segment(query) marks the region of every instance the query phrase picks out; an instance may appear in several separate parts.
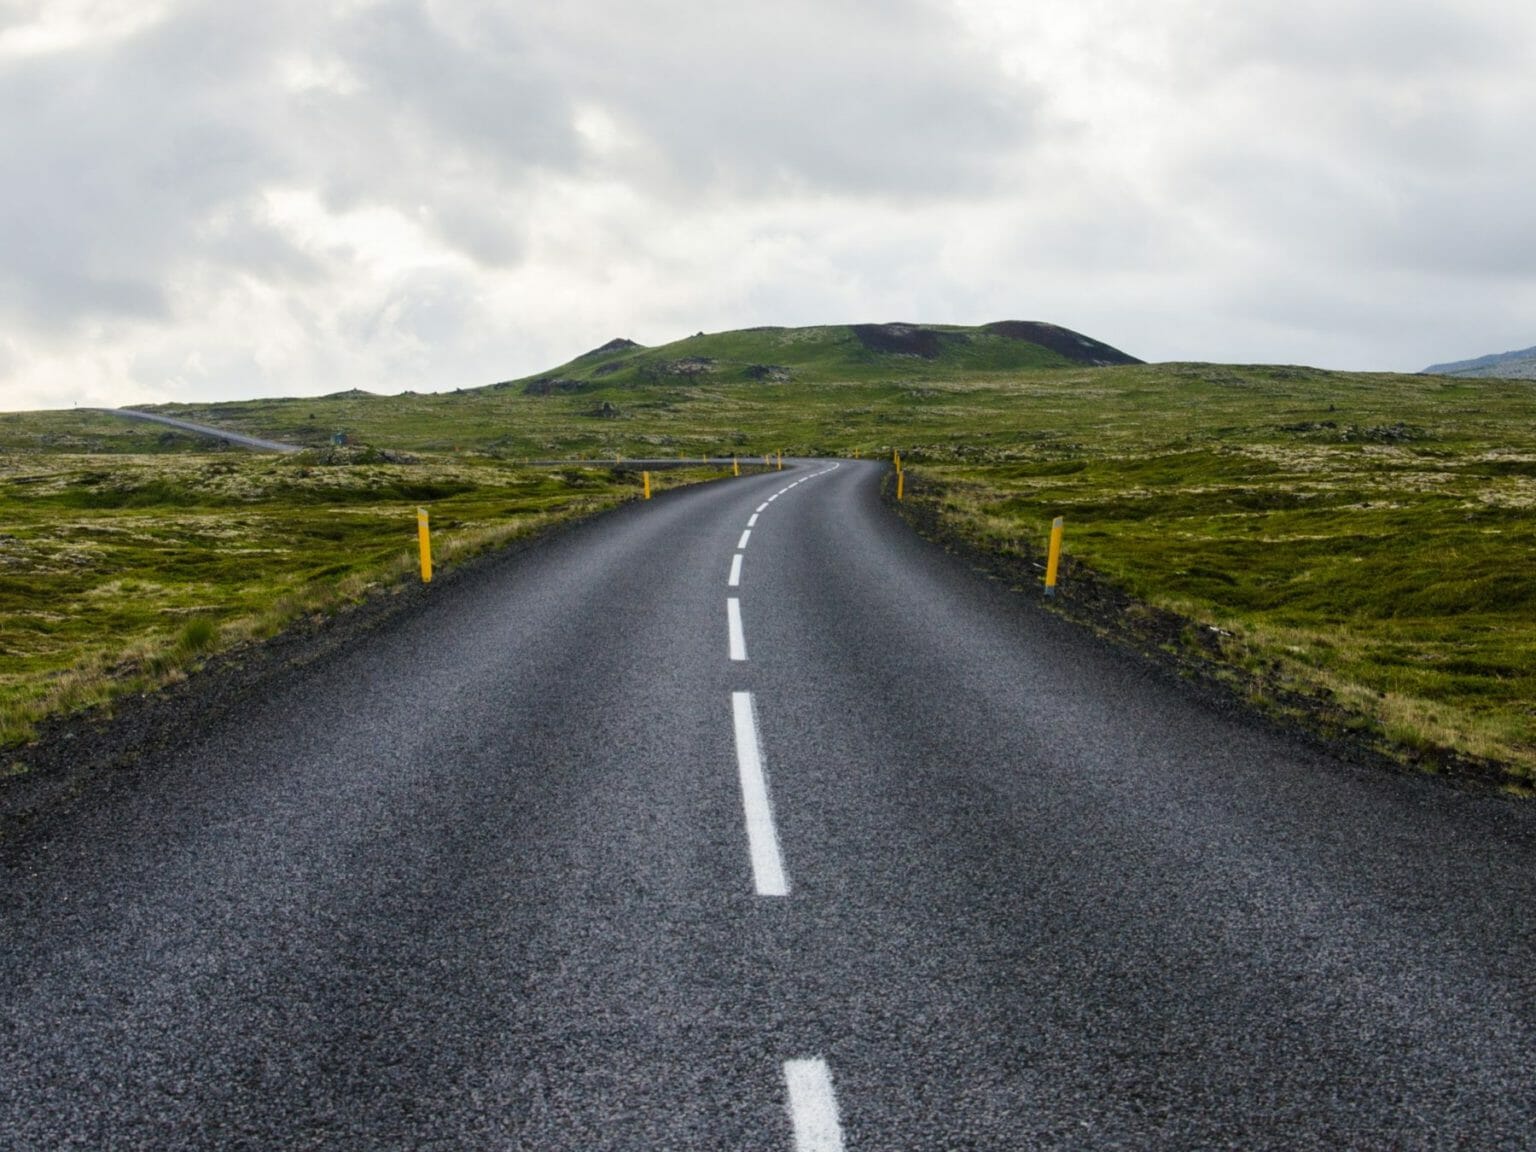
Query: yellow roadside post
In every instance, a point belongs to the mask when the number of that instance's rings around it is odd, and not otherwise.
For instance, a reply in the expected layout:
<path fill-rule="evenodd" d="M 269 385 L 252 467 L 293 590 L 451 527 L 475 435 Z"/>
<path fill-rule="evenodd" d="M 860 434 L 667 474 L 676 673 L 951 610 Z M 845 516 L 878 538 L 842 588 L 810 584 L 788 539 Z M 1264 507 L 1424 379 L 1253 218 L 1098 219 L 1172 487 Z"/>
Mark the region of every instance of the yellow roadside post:
<path fill-rule="evenodd" d="M 783 460 L 782 451 L 777 452 L 777 470 L 782 471 L 783 469 Z"/>
<path fill-rule="evenodd" d="M 432 576 L 432 564 L 429 519 L 429 514 L 427 509 L 423 507 L 418 507 L 418 530 L 421 578 L 424 583 L 430 583 Z"/>
<path fill-rule="evenodd" d="M 740 474 L 739 463 L 737 457 L 733 456 L 732 460 L 733 472 L 733 476 L 739 476 Z"/>
<path fill-rule="evenodd" d="M 899 454 L 899 450 L 893 448 L 893 464 L 898 473 L 901 472 L 902 468 L 901 460 Z"/>
<path fill-rule="evenodd" d="M 1045 585 L 1045 595 L 1050 598 L 1055 596 L 1064 524 L 1064 517 L 1057 517 L 1053 520 L 1050 540 Z"/>
<path fill-rule="evenodd" d="M 904 473 L 900 471 L 897 471 L 896 498 L 899 503 L 904 500 Z"/>
<path fill-rule="evenodd" d="M 642 471 L 644 494 L 644 499 L 648 500 L 652 498 L 651 483 L 650 475 L 649 471 Z"/>

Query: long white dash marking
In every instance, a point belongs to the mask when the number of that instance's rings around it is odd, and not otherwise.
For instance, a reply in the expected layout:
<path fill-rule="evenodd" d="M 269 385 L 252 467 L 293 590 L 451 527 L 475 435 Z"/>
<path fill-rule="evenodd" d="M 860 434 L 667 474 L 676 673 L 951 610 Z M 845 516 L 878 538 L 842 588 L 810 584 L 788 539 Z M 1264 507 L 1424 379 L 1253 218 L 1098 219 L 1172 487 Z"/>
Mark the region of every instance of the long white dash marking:
<path fill-rule="evenodd" d="M 741 616 L 739 599 L 732 597 L 727 600 L 730 659 L 734 661 L 745 661 L 747 657 Z"/>
<path fill-rule="evenodd" d="M 736 549 L 741 550 L 746 548 L 751 534 L 751 529 L 745 529 L 742 533 Z"/>
<path fill-rule="evenodd" d="M 757 894 L 761 896 L 787 896 L 789 888 L 773 818 L 756 723 L 754 703 L 750 692 L 732 692 L 735 736 L 748 842 Z"/>
<path fill-rule="evenodd" d="M 757 507 L 755 511 L 759 514 L 766 510 L 768 506 L 768 502 L 765 502 Z"/>
<path fill-rule="evenodd" d="M 776 493 L 768 498 L 770 503 L 777 499 L 781 493 Z"/>
<path fill-rule="evenodd" d="M 748 519 L 747 525 L 749 528 L 754 527 L 759 517 L 759 513 L 755 513 Z"/>
<path fill-rule="evenodd" d="M 738 587 L 740 582 L 743 557 L 741 553 L 736 553 L 733 558 L 728 579 L 728 587 Z"/>
<path fill-rule="evenodd" d="M 788 1092 L 788 1106 L 794 1133 L 795 1152 L 843 1152 L 844 1144 L 830 1071 L 823 1058 L 789 1060 L 784 1063 L 784 1074 Z"/>

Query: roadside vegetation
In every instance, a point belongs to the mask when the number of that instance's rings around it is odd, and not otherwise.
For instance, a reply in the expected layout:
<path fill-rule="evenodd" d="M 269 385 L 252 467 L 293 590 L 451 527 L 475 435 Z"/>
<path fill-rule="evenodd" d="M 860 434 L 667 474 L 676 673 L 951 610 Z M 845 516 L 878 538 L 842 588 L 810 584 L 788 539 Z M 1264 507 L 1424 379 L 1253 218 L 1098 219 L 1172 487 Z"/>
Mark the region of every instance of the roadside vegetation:
<path fill-rule="evenodd" d="M 180 631 L 198 619 L 215 619 L 220 637 L 281 626 L 263 615 L 291 592 L 282 573 L 303 571 L 344 600 L 369 573 L 411 563 L 400 536 L 421 501 L 468 532 L 581 511 L 634 495 L 635 478 L 519 466 L 527 459 L 756 454 L 889 456 L 898 447 L 909 468 L 905 511 L 927 529 L 1032 573 L 1054 515 L 1066 517 L 1069 564 L 1057 606 L 1133 643 L 1155 646 L 1228 682 L 1259 707 L 1330 733 L 1347 732 L 1427 770 L 1476 771 L 1528 788 L 1536 777 L 1536 381 L 1323 372 L 1282 366 L 1086 364 L 992 328 L 930 330 L 772 329 L 695 337 L 653 350 L 618 342 L 536 377 L 436 395 L 344 393 L 324 398 L 159 408 L 165 413 L 320 448 L 334 436 L 421 455 L 422 464 L 325 468 L 298 460 L 189 453 L 190 437 L 76 411 L 0 417 L 8 536 L 0 545 L 0 594 L 27 599 L 30 624 L 6 624 L 0 642 L 29 661 L 5 682 L 9 700 L 54 698 L 66 650 L 99 633 L 133 638 L 142 654 L 200 646 Z M 145 507 L 89 508 L 92 491 L 150 490 L 164 483 L 163 530 Z M 93 618 L 95 601 L 127 598 L 92 591 L 121 580 L 178 589 Z M 225 550 L 289 548 L 264 574 L 214 555 L 216 532 L 230 532 Z M 20 539 L 51 582 L 26 582 L 8 552 Z M 95 675 L 116 676 L 125 662 L 93 646 Z M 198 542 L 184 579 L 168 580 L 186 540 Z M 1090 588 L 1098 604 L 1113 590 L 1115 612 L 1084 613 Z M 390 487 L 434 484 L 430 498 Z M 258 497 L 225 490 L 249 482 Z"/>
<path fill-rule="evenodd" d="M 45 717 L 99 706 L 179 680 L 211 654 L 270 636 L 303 618 L 331 614 L 419 579 L 415 510 L 423 504 L 431 509 L 434 563 L 439 570 L 528 534 L 641 496 L 640 473 L 602 468 L 528 469 L 487 458 L 407 458 L 370 449 L 339 449 L 282 457 L 239 452 L 170 451 L 153 454 L 7 453 L 0 462 L 0 747 L 25 742 Z M 653 490 L 730 474 L 717 466 L 652 473 Z"/>
<path fill-rule="evenodd" d="M 1070 562 L 1058 608 L 1137 645 L 1157 648 L 1228 683 L 1260 709 L 1331 735 L 1348 734 L 1421 769 L 1475 774 L 1527 790 L 1536 779 L 1536 389 L 1524 382 L 1333 374 L 1294 369 L 1172 366 L 1110 370 L 1060 390 L 1049 416 L 1008 444 L 961 445 L 941 440 L 909 446 L 909 514 L 985 554 L 1014 558 L 1021 573 L 1039 570 L 1052 517 L 1064 516 Z M 1125 595 L 1105 603 L 1103 585 Z"/>

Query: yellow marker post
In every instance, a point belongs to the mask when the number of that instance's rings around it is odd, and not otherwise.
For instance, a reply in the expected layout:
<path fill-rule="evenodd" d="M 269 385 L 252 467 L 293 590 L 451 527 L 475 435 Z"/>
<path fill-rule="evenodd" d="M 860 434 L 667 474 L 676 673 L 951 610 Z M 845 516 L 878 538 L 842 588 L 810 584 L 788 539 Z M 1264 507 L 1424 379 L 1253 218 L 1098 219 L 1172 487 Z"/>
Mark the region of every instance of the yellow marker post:
<path fill-rule="evenodd" d="M 899 450 L 893 449 L 893 462 L 895 469 L 899 474 L 902 470 L 902 466 L 899 454 Z"/>
<path fill-rule="evenodd" d="M 430 583 L 432 578 L 432 564 L 429 519 L 429 514 L 427 508 L 422 507 L 418 509 L 418 529 L 421 579 L 425 583 Z"/>
<path fill-rule="evenodd" d="M 1050 540 L 1045 585 L 1045 595 L 1050 598 L 1055 596 L 1064 525 L 1064 517 L 1057 517 L 1053 520 Z"/>
<path fill-rule="evenodd" d="M 733 468 L 733 476 L 740 476 L 739 461 L 734 455 L 732 460 Z"/>
<path fill-rule="evenodd" d="M 648 500 L 652 498 L 651 481 L 649 471 L 642 471 L 643 483 L 644 499 Z"/>
<path fill-rule="evenodd" d="M 899 502 L 904 500 L 904 473 L 900 471 L 897 472 L 896 498 Z"/>
<path fill-rule="evenodd" d="M 782 471 L 783 469 L 783 460 L 782 451 L 777 453 L 777 470 Z"/>

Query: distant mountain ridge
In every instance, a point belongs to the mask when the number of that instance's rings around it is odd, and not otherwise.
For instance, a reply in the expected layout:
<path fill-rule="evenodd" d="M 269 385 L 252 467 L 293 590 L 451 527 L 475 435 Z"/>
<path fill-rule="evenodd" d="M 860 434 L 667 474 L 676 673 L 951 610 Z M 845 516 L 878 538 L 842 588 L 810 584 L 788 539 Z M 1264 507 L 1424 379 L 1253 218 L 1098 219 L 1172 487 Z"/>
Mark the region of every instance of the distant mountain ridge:
<path fill-rule="evenodd" d="M 974 327 L 905 323 L 861 324 L 795 328 L 763 327 L 692 336 L 655 348 L 619 337 L 538 376 L 502 382 L 491 388 L 519 388 L 528 395 L 570 394 L 612 387 L 747 381 L 769 384 L 850 382 L 899 376 L 904 379 L 955 379 L 1026 370 L 1140 364 L 1144 362 L 1107 344 L 1058 325 L 1034 321 L 1001 321 Z"/>
<path fill-rule="evenodd" d="M 1423 370 L 1421 374 L 1528 379 L 1536 379 L 1536 346 L 1525 349 L 1487 355 L 1473 359 L 1433 365 Z"/>

